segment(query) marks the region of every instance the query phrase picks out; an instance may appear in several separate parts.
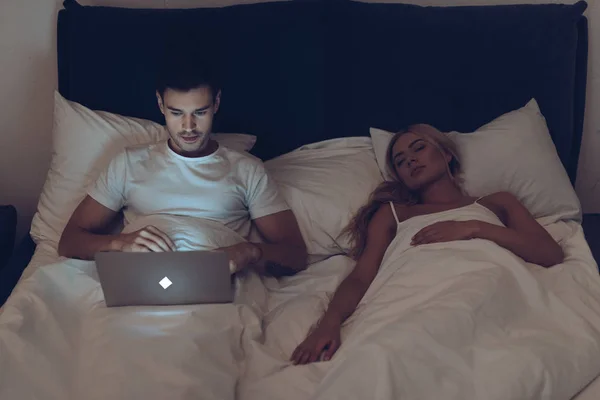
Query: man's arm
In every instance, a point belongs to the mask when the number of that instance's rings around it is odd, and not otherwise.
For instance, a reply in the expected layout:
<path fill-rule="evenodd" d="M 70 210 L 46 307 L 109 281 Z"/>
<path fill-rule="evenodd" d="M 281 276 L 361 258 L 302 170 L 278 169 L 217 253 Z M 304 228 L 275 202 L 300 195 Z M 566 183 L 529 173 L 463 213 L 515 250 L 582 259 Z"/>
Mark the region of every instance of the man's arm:
<path fill-rule="evenodd" d="M 111 235 L 107 232 L 116 218 L 118 213 L 104 206 L 89 196 L 86 196 L 82 202 L 78 205 L 66 226 L 59 242 L 58 253 L 62 256 L 87 260 L 92 260 L 97 252 L 108 251 L 165 251 L 174 250 L 174 245 L 167 236 L 156 228 L 150 226 L 129 234 Z"/>
<path fill-rule="evenodd" d="M 254 267 L 259 273 L 278 277 L 293 275 L 298 272 L 306 269 L 307 255 L 306 247 L 295 216 L 291 210 L 286 210 L 259 218 L 253 221 L 265 242 L 255 244 L 260 250 L 260 254 L 254 263 Z"/>
<path fill-rule="evenodd" d="M 286 210 L 258 218 L 254 222 L 265 243 L 255 243 L 245 242 L 219 249 L 229 254 L 231 272 L 237 272 L 249 267 L 254 268 L 259 274 L 279 277 L 293 275 L 306 268 L 307 255 L 306 247 L 295 217 L 292 211 Z"/>
<path fill-rule="evenodd" d="M 253 224 L 257 229 L 264 243 L 242 243 L 222 249 L 229 254 L 231 271 L 235 272 L 251 266 L 259 273 L 278 277 L 292 275 L 306 268 L 307 256 L 306 247 L 295 216 L 279 193 L 277 184 L 268 174 L 262 162 L 253 162 L 246 170 L 246 202 Z"/>
<path fill-rule="evenodd" d="M 116 237 L 106 234 L 107 229 L 116 218 L 118 213 L 102 205 L 89 196 L 86 196 L 74 211 L 61 236 L 58 247 L 58 254 L 65 257 L 83 259 L 88 260 L 93 259 L 95 253 L 102 251 L 108 251 L 112 250 L 112 243 Z"/>

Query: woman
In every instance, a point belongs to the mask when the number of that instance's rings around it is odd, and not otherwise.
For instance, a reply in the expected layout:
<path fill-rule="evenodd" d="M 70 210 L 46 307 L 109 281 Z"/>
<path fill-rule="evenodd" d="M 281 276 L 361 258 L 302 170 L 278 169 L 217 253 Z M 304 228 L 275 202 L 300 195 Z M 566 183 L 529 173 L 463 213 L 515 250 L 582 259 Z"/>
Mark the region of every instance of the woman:
<path fill-rule="evenodd" d="M 412 238 L 410 245 L 417 246 L 440 242 L 475 239 L 487 239 L 512 252 L 526 261 L 548 267 L 563 261 L 564 256 L 561 248 L 520 202 L 511 193 L 499 192 L 476 199 L 465 194 L 462 190 L 457 176 L 460 172 L 460 164 L 455 145 L 447 136 L 431 126 L 422 124 L 413 126 L 393 136 L 387 151 L 387 166 L 394 180 L 382 183 L 373 193 L 367 204 L 359 210 L 345 231 L 352 240 L 351 256 L 358 261 L 353 270 L 337 289 L 325 314 L 303 342 L 293 352 L 291 359 L 295 364 L 307 364 L 321 359 L 329 360 L 341 344 L 340 335 L 341 325 L 354 311 L 377 274 L 385 252 L 405 221 L 415 218 L 444 212 L 477 215 L 477 219 L 461 220 L 448 220 L 434 223 L 419 230 Z"/>

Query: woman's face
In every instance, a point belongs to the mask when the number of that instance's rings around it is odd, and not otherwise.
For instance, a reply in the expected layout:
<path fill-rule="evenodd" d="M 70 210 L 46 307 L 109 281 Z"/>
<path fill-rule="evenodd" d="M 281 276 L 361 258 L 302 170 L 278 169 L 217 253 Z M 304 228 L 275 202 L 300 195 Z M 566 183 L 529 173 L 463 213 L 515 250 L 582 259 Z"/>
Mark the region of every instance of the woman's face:
<path fill-rule="evenodd" d="M 416 191 L 433 182 L 444 177 L 447 173 L 447 164 L 451 159 L 450 155 L 445 155 L 434 145 L 415 134 L 411 132 L 407 132 L 399 137 L 395 143 L 392 150 L 392 160 L 395 171 L 400 180 L 411 190 Z"/>

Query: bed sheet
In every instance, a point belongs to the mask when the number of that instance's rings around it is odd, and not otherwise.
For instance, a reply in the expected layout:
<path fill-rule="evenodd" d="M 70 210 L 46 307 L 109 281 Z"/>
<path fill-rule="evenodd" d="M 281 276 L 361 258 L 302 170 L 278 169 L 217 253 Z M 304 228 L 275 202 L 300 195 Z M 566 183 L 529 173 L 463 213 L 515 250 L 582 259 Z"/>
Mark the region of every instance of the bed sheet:
<path fill-rule="evenodd" d="M 399 393 L 391 393 L 387 383 L 402 377 L 390 374 L 390 360 L 385 353 L 387 349 L 363 343 L 365 351 L 342 355 L 343 361 L 321 362 L 306 366 L 292 366 L 287 359 L 297 344 L 304 338 L 307 331 L 325 309 L 328 300 L 338 283 L 353 265 L 344 257 L 334 257 L 321 263 L 319 268 L 311 268 L 307 273 L 288 280 L 275 287 L 270 287 L 270 308 L 264 319 L 264 342 L 251 342 L 246 353 L 248 369 L 240 384 L 240 399 L 249 400 L 263 398 L 292 400 L 326 398 L 360 399 L 366 396 L 375 399 L 405 398 Z M 588 350 L 595 353 L 599 352 L 600 314 L 600 281 L 597 268 L 579 224 L 559 222 L 546 227 L 565 249 L 566 258 L 564 263 L 550 269 L 529 265 L 528 269 L 543 290 L 550 292 L 556 297 L 550 303 L 562 310 L 567 320 L 573 316 L 572 322 L 582 327 L 581 333 L 572 328 L 570 332 L 587 344 Z M 600 372 L 600 368 L 591 356 L 581 363 L 574 361 L 582 356 L 582 348 L 574 344 L 572 361 L 568 349 L 562 348 L 562 360 L 572 364 L 571 368 L 577 371 L 574 375 L 579 381 L 580 389 L 571 388 L 571 397 L 594 379 Z M 545 383 L 528 389 L 532 394 L 529 399 L 564 399 L 559 378 L 553 381 L 547 377 L 556 371 L 549 370 L 536 376 L 530 375 L 530 379 Z M 352 379 L 370 388 L 364 393 L 349 394 L 349 390 L 337 397 L 330 388 L 335 388 L 334 382 L 345 374 L 351 377 L 343 382 L 352 387 Z M 372 325 L 381 324 L 386 312 L 390 315 L 393 304 L 384 304 L 389 310 L 367 317 Z M 511 392 L 502 393 L 500 399 L 523 399 L 522 387 Z M 490 398 L 494 397 L 452 396 L 453 391 L 458 388 L 448 385 L 445 398 Z M 594 384 L 582 391 L 578 400 L 596 399 L 600 396 L 584 397 L 594 389 Z M 509 335 L 521 335 L 525 338 L 529 333 L 525 330 L 514 329 Z M 554 338 L 538 336 L 543 345 L 553 342 Z M 407 399 L 432 398 L 414 392 Z M 420 362 L 424 360 L 413 359 L 413 367 L 418 371 Z M 541 364 L 546 361 L 530 357 L 528 361 Z M 435 383 L 442 385 L 444 381 L 441 376 L 436 376 Z M 395 332 L 398 342 L 402 339 L 402 332 Z M 368 376 L 377 374 L 384 376 L 374 379 Z M 519 364 L 510 364 L 515 370 L 519 370 Z M 397 343 L 387 342 L 391 349 Z M 368 331 L 372 326 L 360 325 Z M 596 335 L 593 339 L 589 336 L 591 331 Z M 436 350 L 443 353 L 443 345 Z M 412 371 L 404 371 L 409 376 Z M 535 348 L 535 335 L 532 343 Z M 371 337 L 377 337 L 374 331 Z M 486 379 L 495 378 L 482 376 Z"/>
<path fill-rule="evenodd" d="M 58 255 L 55 249 L 50 245 L 46 243 L 42 242 L 35 247 L 34 253 L 30 261 L 19 278 L 12 292 L 14 292 L 22 281 L 28 276 L 40 267 L 44 265 L 48 265 L 58 261 L 60 257 Z M 4 304 L 0 306 L 0 316 L 4 309 Z"/>
<path fill-rule="evenodd" d="M 600 399 L 600 377 L 598 377 L 595 379 L 577 395 L 571 400 L 596 400 Z"/>
<path fill-rule="evenodd" d="M 81 399 L 109 398 L 244 399 L 264 398 L 294 400 L 309 399 L 330 371 L 333 361 L 298 367 L 291 366 L 288 359 L 293 349 L 305 336 L 307 330 L 322 314 L 333 291 L 353 266 L 353 262 L 345 256 L 335 256 L 313 265 L 306 272 L 279 281 L 271 279 L 257 280 L 256 276 L 245 277 L 250 281 L 238 288 L 238 304 L 221 306 L 187 306 L 181 307 L 108 310 L 104 306 L 93 262 L 56 259 L 56 255 L 41 246 L 0 318 L 0 398 Z M 547 228 L 561 242 L 568 256 L 565 263 L 547 270 L 533 267 L 532 273 L 540 284 L 557 296 L 572 313 L 600 332 L 600 286 L 597 269 L 579 225 L 574 223 L 557 223 Z M 593 399 L 594 385 L 589 385 L 576 400 Z M 263 289 L 269 293 L 265 307 L 258 307 L 255 301 L 263 298 Z M 589 368 L 580 372 L 589 375 L 590 382 L 598 372 Z M 387 398 L 374 392 L 373 399 Z M 43 265 L 53 259 L 53 265 Z"/>
<path fill-rule="evenodd" d="M 237 381 L 243 367 L 244 354 L 241 342 L 247 337 L 255 339 L 261 332 L 260 308 L 253 300 L 262 297 L 253 292 L 253 284 L 260 291 L 261 281 L 255 274 L 239 278 L 235 304 L 158 307 L 134 307 L 106 308 L 94 263 L 90 261 L 68 260 L 40 267 L 23 280 L 8 300 L 0 317 L 0 399 L 13 399 L 75 400 L 112 399 L 234 399 Z"/>
<path fill-rule="evenodd" d="M 86 400 L 101 399 L 203 399 L 226 400 L 235 398 L 236 386 L 244 365 L 243 340 L 257 340 L 261 332 L 261 319 L 266 307 L 266 290 L 260 278 L 254 273 L 237 275 L 235 302 L 231 304 L 158 307 L 106 307 L 94 262 L 59 258 L 48 247 L 40 247 L 0 313 L 0 399 Z M 227 246 L 239 241 L 239 235 L 216 222 L 175 216 L 156 216 L 157 221 L 145 221 L 166 232 L 180 250 L 196 250 Z M 43 264 L 51 260 L 55 261 L 48 265 Z"/>
<path fill-rule="evenodd" d="M 33 255 L 29 263 L 23 272 L 20 281 L 21 281 L 29 276 L 40 267 L 45 265 L 49 265 L 54 263 L 58 261 L 61 257 L 57 253 L 53 246 L 43 241 L 36 245 L 36 247 Z"/>

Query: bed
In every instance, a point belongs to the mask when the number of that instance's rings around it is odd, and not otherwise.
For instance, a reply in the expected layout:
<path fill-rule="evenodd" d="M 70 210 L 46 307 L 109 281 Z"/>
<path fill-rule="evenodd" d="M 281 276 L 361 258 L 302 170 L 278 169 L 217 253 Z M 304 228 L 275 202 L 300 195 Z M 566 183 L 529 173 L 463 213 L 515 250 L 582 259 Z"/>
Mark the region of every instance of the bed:
<path fill-rule="evenodd" d="M 443 8 L 317 0 L 233 6 L 215 9 L 151 10 L 85 7 L 68 0 L 58 18 L 59 90 L 55 96 L 54 158 L 30 233 L 3 274 L 2 285 L 19 280 L 0 312 L 0 398 L 80 399 L 84 398 L 321 399 L 469 398 L 478 399 L 596 399 L 600 392 L 600 324 L 600 283 L 596 264 L 584 238 L 576 199 L 553 190 L 575 181 L 584 117 L 587 55 L 587 24 L 584 1 L 573 5 L 534 5 Z M 281 280 L 240 277 L 237 301 L 232 306 L 106 309 L 93 262 L 59 259 L 55 249 L 62 225 L 88 184 L 119 147 L 161 138 L 161 117 L 155 103 L 153 77 L 162 49 L 176 39 L 200 45 L 221 64 L 224 100 L 213 129 L 224 143 L 245 149 L 264 160 L 300 221 L 312 262 L 304 273 Z M 427 122 L 453 134 L 466 150 L 470 166 L 488 160 L 494 169 L 471 168 L 467 179 L 475 190 L 487 191 L 489 182 L 508 182 L 507 174 L 522 177 L 524 165 L 534 172 L 546 172 L 509 189 L 528 191 L 522 198 L 566 252 L 565 262 L 550 269 L 522 265 L 482 244 L 467 249 L 477 262 L 438 276 L 429 297 L 395 298 L 423 285 L 423 275 L 409 273 L 414 265 L 436 267 L 435 261 L 415 252 L 404 269 L 384 268 L 379 286 L 345 327 L 345 348 L 330 362 L 294 368 L 286 359 L 321 313 L 333 291 L 354 264 L 344 255 L 348 245 L 337 234 L 383 176 L 379 157 L 386 133 L 416 122 Z M 530 126 L 543 127 L 547 141 L 537 151 L 527 130 Z M 476 137 L 496 138 L 495 147 L 480 148 Z M 468 325 L 474 320 L 482 331 L 471 340 Z M 503 149 L 505 141 L 526 152 Z M 525 153 L 537 162 L 521 164 Z"/>

